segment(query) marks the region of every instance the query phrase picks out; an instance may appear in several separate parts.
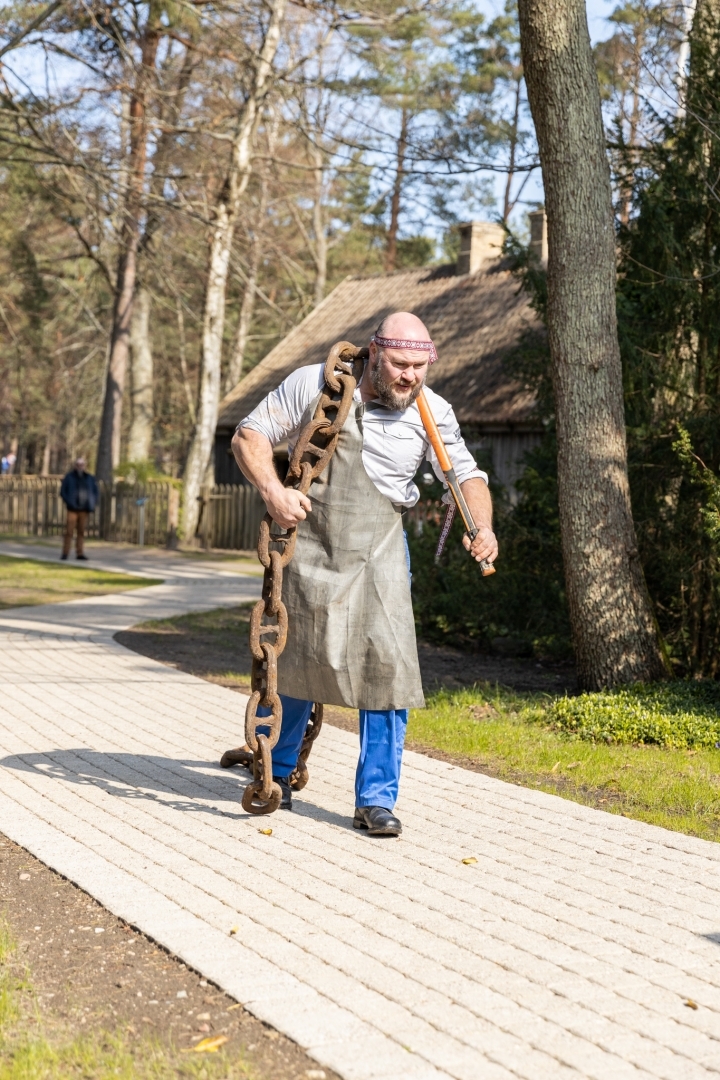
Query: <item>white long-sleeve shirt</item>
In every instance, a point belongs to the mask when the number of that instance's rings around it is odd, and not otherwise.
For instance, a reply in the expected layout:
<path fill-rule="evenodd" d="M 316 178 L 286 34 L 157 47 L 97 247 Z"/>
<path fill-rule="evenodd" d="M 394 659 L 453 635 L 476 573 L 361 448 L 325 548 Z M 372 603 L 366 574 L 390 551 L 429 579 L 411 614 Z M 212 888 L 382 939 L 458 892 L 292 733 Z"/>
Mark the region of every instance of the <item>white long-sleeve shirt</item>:
<path fill-rule="evenodd" d="M 420 493 L 413 480 L 424 459 L 429 461 L 438 479 L 444 480 L 443 474 L 425 431 L 415 402 L 406 411 L 391 411 L 377 402 L 367 402 L 363 416 L 363 444 L 362 457 L 365 470 L 380 492 L 398 506 L 411 507 L 418 501 Z M 274 447 L 287 439 L 291 451 L 297 439 L 305 411 L 317 396 L 324 382 L 324 364 L 318 364 L 297 369 L 261 402 L 238 426 L 247 427 L 265 435 Z M 487 475 L 478 469 L 475 461 L 465 444 L 452 408 L 447 401 L 426 386 L 425 394 L 446 446 L 459 483 L 474 477 L 488 481 Z M 361 401 L 360 391 L 356 388 L 354 400 Z"/>

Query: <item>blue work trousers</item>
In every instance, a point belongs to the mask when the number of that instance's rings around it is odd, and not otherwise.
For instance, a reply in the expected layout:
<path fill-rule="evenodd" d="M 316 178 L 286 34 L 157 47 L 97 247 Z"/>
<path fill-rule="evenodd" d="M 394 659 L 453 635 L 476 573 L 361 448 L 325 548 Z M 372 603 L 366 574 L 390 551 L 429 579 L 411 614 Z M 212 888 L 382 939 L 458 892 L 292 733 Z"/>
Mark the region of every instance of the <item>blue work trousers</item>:
<path fill-rule="evenodd" d="M 408 717 L 408 709 L 395 709 L 374 711 L 360 709 L 359 715 L 360 753 L 356 772 L 355 793 L 356 807 L 379 806 L 392 811 L 397 800 L 402 756 Z M 273 775 L 286 778 L 295 768 L 313 703 L 280 694 L 283 711 L 283 717 L 280 737 L 273 751 Z M 405 550 L 408 573 L 412 579 L 407 538 L 404 533 Z M 270 716 L 270 709 L 258 707 L 257 716 Z M 258 732 L 268 734 L 269 728 L 257 728 Z"/>
<path fill-rule="evenodd" d="M 402 755 L 408 716 L 407 708 L 379 711 L 359 710 L 360 734 L 360 753 L 356 773 L 355 789 L 356 807 L 381 806 L 392 812 L 397 799 Z M 283 711 L 283 717 L 280 737 L 272 753 L 274 776 L 287 777 L 295 768 L 313 702 L 280 695 Z M 269 715 L 270 710 L 258 707 L 257 715 Z M 258 727 L 258 732 L 267 734 L 270 729 Z"/>

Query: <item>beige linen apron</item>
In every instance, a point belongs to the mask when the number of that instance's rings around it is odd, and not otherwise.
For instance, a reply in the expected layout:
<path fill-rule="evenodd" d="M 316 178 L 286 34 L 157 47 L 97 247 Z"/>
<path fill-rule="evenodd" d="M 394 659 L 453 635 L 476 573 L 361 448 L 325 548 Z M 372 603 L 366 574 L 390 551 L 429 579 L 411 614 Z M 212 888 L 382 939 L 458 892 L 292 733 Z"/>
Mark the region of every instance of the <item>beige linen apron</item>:
<path fill-rule="evenodd" d="M 298 525 L 295 555 L 284 572 L 283 597 L 290 618 L 287 645 L 278 662 L 278 690 L 294 698 L 363 709 L 382 710 L 425 706 L 418 661 L 401 514 L 368 477 L 362 461 L 362 404 L 353 403 L 329 466 L 310 486 L 312 512 Z M 305 413 L 303 424 L 311 418 L 317 401 Z"/>

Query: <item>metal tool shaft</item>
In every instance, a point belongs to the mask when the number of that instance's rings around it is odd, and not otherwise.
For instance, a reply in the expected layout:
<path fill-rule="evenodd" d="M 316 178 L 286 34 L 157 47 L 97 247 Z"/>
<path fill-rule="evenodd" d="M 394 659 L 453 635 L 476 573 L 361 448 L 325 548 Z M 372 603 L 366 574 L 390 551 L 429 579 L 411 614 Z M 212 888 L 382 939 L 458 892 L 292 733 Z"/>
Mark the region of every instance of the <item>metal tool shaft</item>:
<path fill-rule="evenodd" d="M 462 519 L 471 544 L 479 532 L 460 487 L 449 455 L 444 443 L 436 422 L 423 391 L 421 391 L 416 400 L 423 424 L 437 457 L 446 481 Z M 488 560 L 480 560 L 479 565 L 483 576 L 489 576 L 495 572 L 494 565 Z"/>

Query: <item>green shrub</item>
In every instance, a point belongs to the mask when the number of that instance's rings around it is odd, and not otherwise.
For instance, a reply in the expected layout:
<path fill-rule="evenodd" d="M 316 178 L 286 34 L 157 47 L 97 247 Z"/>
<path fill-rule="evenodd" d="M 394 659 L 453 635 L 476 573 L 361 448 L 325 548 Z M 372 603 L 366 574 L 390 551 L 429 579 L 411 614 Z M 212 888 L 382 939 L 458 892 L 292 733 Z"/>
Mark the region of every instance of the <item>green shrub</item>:
<path fill-rule="evenodd" d="M 555 728 L 588 741 L 627 744 L 647 743 L 675 749 L 694 748 L 716 748 L 720 743 L 720 683 L 708 681 L 676 681 L 663 684 L 637 684 L 622 689 L 583 694 L 573 698 L 561 698 L 548 709 L 547 717 Z"/>
<path fill-rule="evenodd" d="M 508 655 L 532 655 L 562 660 L 573 657 L 563 577 L 555 470 L 555 441 L 551 432 L 541 445 L 527 455 L 527 469 L 517 484 L 519 498 L 516 506 L 510 507 L 490 477 L 495 500 L 495 527 L 501 551 L 495 576 L 484 578 L 461 544 L 463 528 L 458 514 L 439 565 L 433 559 L 441 526 L 426 522 L 419 535 L 411 524 L 408 531 L 412 571 L 412 596 L 418 635 L 425 640 L 469 650 L 503 651 L 499 644 L 508 642 Z M 432 503 L 443 491 L 438 483 L 429 488 L 422 486 L 422 499 Z M 480 468 L 487 468 L 486 462 L 479 461 Z"/>

